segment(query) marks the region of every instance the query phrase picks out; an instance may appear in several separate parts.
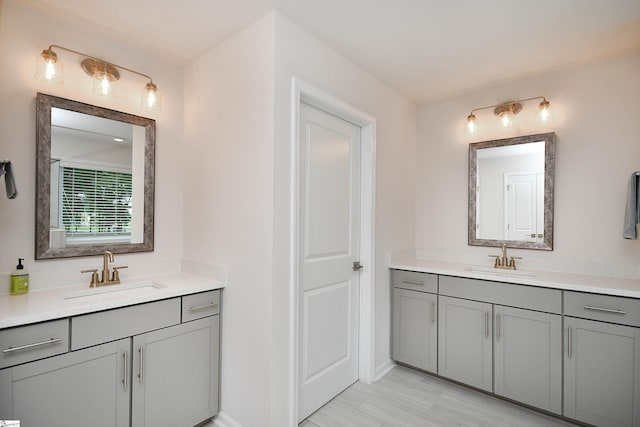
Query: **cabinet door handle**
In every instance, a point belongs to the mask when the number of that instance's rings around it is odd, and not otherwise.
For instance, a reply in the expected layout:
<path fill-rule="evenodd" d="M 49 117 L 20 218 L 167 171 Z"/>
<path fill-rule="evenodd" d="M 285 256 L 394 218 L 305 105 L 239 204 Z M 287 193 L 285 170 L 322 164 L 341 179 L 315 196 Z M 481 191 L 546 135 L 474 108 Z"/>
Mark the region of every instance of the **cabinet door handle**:
<path fill-rule="evenodd" d="M 435 302 L 433 302 L 431 303 L 432 307 L 432 324 L 435 324 L 435 311 L 436 309 Z"/>
<path fill-rule="evenodd" d="M 37 347 L 56 343 L 61 341 L 61 339 L 59 338 L 51 338 L 50 340 L 29 344 L 16 347 L 10 347 L 3 350 L 5 354 L 17 351 L 29 349 Z"/>
<path fill-rule="evenodd" d="M 123 379 L 122 381 L 125 392 L 127 390 L 127 386 L 128 360 L 128 352 L 124 350 L 123 355 Z"/>
<path fill-rule="evenodd" d="M 500 340 L 501 330 L 501 317 L 499 313 L 497 314 L 496 315 L 496 341 L 498 341 Z"/>
<path fill-rule="evenodd" d="M 424 285 L 424 282 L 420 281 L 408 280 L 403 280 L 402 283 L 416 285 Z"/>
<path fill-rule="evenodd" d="M 488 311 L 485 311 L 485 338 L 488 338 L 489 336 L 489 315 Z"/>
<path fill-rule="evenodd" d="M 568 359 L 571 359 L 572 355 L 572 328 L 570 327 L 568 327 L 568 334 L 567 343 Z"/>
<path fill-rule="evenodd" d="M 191 307 L 189 308 L 189 312 L 193 312 L 208 308 L 217 306 L 217 303 L 208 303 L 210 304 L 200 305 L 202 306 Z"/>
<path fill-rule="evenodd" d="M 621 310 L 604 308 L 586 305 L 585 307 L 584 305 L 584 309 L 588 310 L 595 311 L 610 313 L 617 314 L 626 315 L 626 312 Z"/>
<path fill-rule="evenodd" d="M 138 350 L 139 354 L 139 371 L 138 376 L 140 384 L 144 383 L 143 382 L 143 346 L 140 346 Z"/>

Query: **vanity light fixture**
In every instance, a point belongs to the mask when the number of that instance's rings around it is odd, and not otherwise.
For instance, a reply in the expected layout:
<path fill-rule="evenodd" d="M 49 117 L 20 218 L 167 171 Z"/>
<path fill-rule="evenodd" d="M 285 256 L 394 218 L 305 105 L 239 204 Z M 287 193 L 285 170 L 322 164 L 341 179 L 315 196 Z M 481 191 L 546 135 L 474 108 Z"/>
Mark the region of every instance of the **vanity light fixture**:
<path fill-rule="evenodd" d="M 549 101 L 544 97 L 540 96 L 520 100 L 504 102 L 504 103 L 481 107 L 473 109 L 467 117 L 465 125 L 467 133 L 474 134 L 479 131 L 479 122 L 474 112 L 486 109 L 493 108 L 494 113 L 499 119 L 499 126 L 503 128 L 510 128 L 513 124 L 513 119 L 522 109 L 522 103 L 533 100 L 541 99 L 536 116 L 537 123 L 548 123 L 552 121 L 553 117 Z"/>
<path fill-rule="evenodd" d="M 150 81 L 142 88 L 141 105 L 144 107 L 152 110 L 156 110 L 160 108 L 160 98 L 157 87 L 150 76 L 128 68 L 64 47 L 57 45 L 50 45 L 47 49 L 43 50 L 36 58 L 36 66 L 35 77 L 36 79 L 59 84 L 63 84 L 63 69 L 62 62 L 53 48 L 70 52 L 85 58 L 81 61 L 81 67 L 86 74 L 93 78 L 93 92 L 98 95 L 103 96 L 109 96 L 113 94 L 116 82 L 120 79 L 120 70 L 125 70 L 131 73 L 147 78 Z"/>

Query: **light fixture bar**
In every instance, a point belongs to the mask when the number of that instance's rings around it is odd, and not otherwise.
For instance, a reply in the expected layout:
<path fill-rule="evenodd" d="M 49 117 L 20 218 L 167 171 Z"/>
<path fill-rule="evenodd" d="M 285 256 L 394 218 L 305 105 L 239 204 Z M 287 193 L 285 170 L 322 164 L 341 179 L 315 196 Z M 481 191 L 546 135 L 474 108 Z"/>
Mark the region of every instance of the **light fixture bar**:
<path fill-rule="evenodd" d="M 111 65 L 110 66 L 125 70 L 129 72 L 133 73 L 148 79 L 152 84 L 153 82 L 151 77 L 143 73 L 134 70 L 99 58 L 68 48 L 59 45 L 51 44 L 47 50 L 42 52 L 54 53 L 52 54 L 57 57 L 52 49 L 55 48 L 70 52 L 93 60 L 99 63 L 107 64 L 107 66 Z M 83 65 L 83 69 L 88 73 L 88 72 Z"/>
<path fill-rule="evenodd" d="M 114 85 L 120 78 L 121 69 L 145 78 L 149 80 L 142 90 L 141 105 L 146 108 L 155 110 L 160 108 L 161 100 L 157 85 L 155 84 L 150 76 L 127 67 L 122 66 L 75 50 L 58 45 L 52 44 L 37 57 L 35 78 L 38 79 L 58 83 L 62 83 L 62 62 L 58 60 L 58 56 L 54 49 L 58 49 L 72 53 L 82 57 L 81 66 L 85 73 L 94 79 L 94 93 L 101 96 L 108 96 L 113 95 Z"/>
<path fill-rule="evenodd" d="M 545 97 L 544 96 L 533 97 L 486 106 L 473 109 L 467 117 L 466 122 L 466 129 L 469 134 L 476 134 L 479 130 L 479 123 L 477 118 L 475 112 L 487 109 L 493 109 L 494 113 L 500 120 L 501 127 L 508 128 L 512 126 L 514 116 L 522 110 L 522 103 L 538 99 L 542 100 L 539 105 L 539 111 L 537 115 L 537 121 L 541 123 L 546 123 L 552 121 L 552 113 L 550 109 L 550 104 Z"/>

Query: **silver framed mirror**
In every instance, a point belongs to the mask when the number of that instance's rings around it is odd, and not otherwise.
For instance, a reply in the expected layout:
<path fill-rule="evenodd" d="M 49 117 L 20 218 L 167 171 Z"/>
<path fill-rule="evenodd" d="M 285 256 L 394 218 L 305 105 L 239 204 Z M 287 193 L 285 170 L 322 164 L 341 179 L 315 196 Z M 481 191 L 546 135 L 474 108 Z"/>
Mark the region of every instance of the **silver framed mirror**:
<path fill-rule="evenodd" d="M 546 250 L 553 250 L 554 177 L 555 163 L 555 132 L 539 134 L 487 141 L 469 144 L 468 245 L 498 247 L 505 243 L 511 248 Z"/>
<path fill-rule="evenodd" d="M 50 95 L 38 93 L 36 99 L 36 214 L 35 259 L 47 259 L 97 255 L 105 252 L 122 253 L 153 251 L 154 247 L 155 120 Z"/>

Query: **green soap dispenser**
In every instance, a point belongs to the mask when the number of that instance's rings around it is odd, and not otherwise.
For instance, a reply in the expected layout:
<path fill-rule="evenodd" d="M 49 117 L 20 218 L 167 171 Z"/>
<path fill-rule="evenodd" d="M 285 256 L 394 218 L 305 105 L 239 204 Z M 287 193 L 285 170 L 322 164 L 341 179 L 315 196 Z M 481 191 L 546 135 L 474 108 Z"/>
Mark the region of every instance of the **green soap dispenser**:
<path fill-rule="evenodd" d="M 10 291 L 11 295 L 23 294 L 28 292 L 29 282 L 29 276 L 27 271 L 22 264 L 23 258 L 19 258 L 19 262 L 15 269 L 11 275 L 11 282 Z"/>

